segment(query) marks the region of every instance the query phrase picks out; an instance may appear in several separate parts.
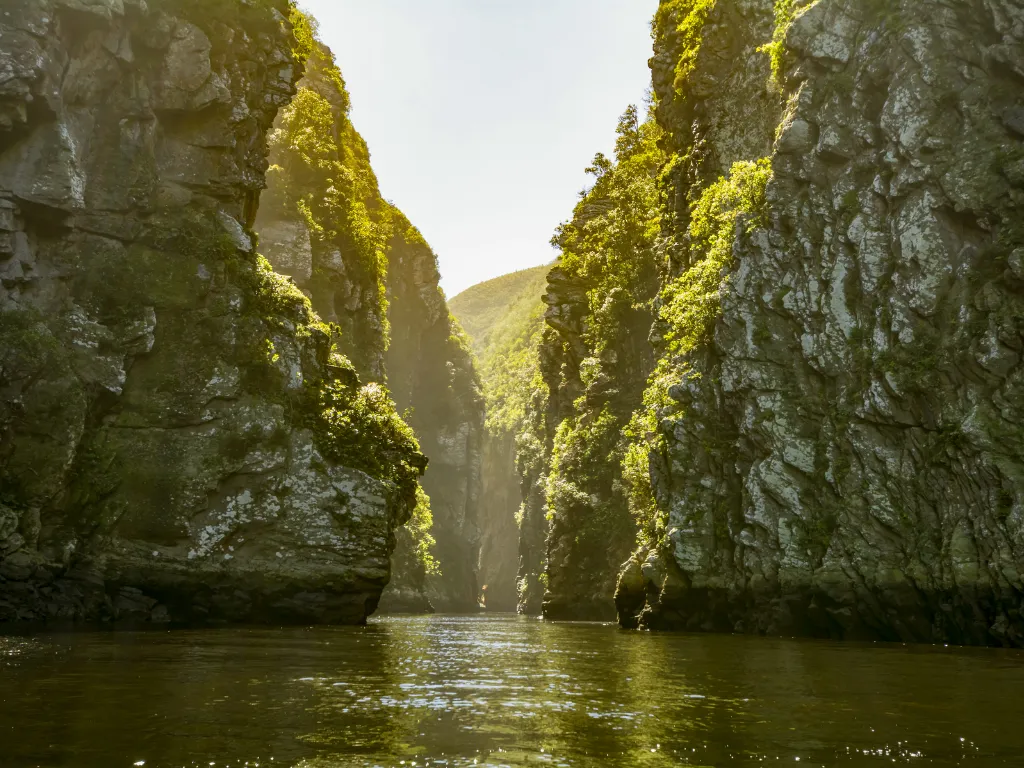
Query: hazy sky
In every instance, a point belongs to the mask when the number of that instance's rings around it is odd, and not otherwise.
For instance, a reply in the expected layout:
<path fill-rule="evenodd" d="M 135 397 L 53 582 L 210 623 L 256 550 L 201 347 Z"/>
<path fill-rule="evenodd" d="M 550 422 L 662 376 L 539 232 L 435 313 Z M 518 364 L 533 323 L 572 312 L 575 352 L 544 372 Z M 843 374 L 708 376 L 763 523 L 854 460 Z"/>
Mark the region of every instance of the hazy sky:
<path fill-rule="evenodd" d="M 579 192 L 588 182 L 584 171 L 597 151 L 611 152 L 617 118 L 630 103 L 640 104 L 649 85 L 650 25 L 658 0 L 301 0 L 302 6 L 320 20 L 322 38 L 334 50 L 353 99 L 352 121 L 368 142 L 384 197 L 397 204 L 423 233 L 439 256 L 443 287 L 449 297 L 474 284 L 511 271 L 548 262 L 557 255 L 548 242 L 557 224 L 570 217 Z"/>

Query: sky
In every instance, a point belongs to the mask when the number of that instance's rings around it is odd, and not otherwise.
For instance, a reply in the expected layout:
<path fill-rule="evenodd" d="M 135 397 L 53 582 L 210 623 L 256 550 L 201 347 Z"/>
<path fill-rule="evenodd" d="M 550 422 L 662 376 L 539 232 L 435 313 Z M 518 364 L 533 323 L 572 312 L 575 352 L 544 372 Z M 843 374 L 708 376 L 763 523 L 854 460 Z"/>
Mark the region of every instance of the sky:
<path fill-rule="evenodd" d="M 321 36 L 335 53 L 352 97 L 352 121 L 368 143 L 383 196 L 401 208 L 437 252 L 445 293 L 450 297 L 475 284 L 513 271 L 550 262 L 558 255 L 548 243 L 557 225 L 570 218 L 580 191 L 588 185 L 585 170 L 596 152 L 612 153 L 616 120 L 629 104 L 641 105 L 651 81 L 647 61 L 652 54 L 650 25 L 658 0 L 301 0 L 301 6 L 319 20 Z"/>

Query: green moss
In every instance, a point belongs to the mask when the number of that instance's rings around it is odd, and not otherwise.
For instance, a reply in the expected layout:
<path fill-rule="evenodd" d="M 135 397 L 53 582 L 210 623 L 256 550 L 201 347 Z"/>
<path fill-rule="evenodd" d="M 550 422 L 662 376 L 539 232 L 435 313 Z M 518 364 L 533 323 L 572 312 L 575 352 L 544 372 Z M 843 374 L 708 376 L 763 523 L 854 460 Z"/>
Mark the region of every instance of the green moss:
<path fill-rule="evenodd" d="M 426 467 L 426 458 L 419 452 L 419 445 L 410 427 L 402 420 L 388 394 L 380 385 L 373 383 L 361 387 L 356 383 L 333 380 L 304 390 L 300 416 L 303 424 L 312 430 L 317 447 L 324 456 L 343 465 L 363 470 L 374 477 L 394 483 L 411 510 L 416 506 L 418 481 Z M 345 363 L 336 357 L 339 368 Z"/>
<path fill-rule="evenodd" d="M 781 91 L 782 87 L 785 47 L 785 37 L 796 16 L 798 5 L 798 0 L 774 0 L 774 6 L 775 22 L 772 41 L 758 49 L 770 57 L 773 82 Z"/>
<path fill-rule="evenodd" d="M 691 219 L 688 233 L 691 253 L 690 268 L 668 283 L 662 292 L 660 317 L 667 327 L 666 339 L 669 356 L 678 358 L 687 355 L 703 341 L 720 311 L 721 292 L 727 288 L 728 279 L 723 273 L 731 264 L 736 224 L 740 217 L 745 217 L 748 229 L 764 224 L 765 211 L 765 190 L 771 175 L 770 161 L 766 158 L 753 163 L 743 162 L 733 165 L 730 175 L 707 187 L 691 207 Z"/>
<path fill-rule="evenodd" d="M 717 0 L 663 0 L 654 19 L 655 34 L 663 35 L 671 29 L 679 37 L 676 44 L 677 56 L 674 86 L 677 93 L 682 93 L 690 77 L 697 67 L 697 60 L 703 37 L 704 27 L 711 12 L 715 7 Z"/>
<path fill-rule="evenodd" d="M 939 382 L 938 378 L 940 367 L 949 360 L 949 354 L 941 340 L 936 334 L 922 333 L 918 339 L 908 344 L 900 344 L 878 355 L 876 361 L 878 368 L 891 375 L 902 389 L 925 393 L 934 391 Z"/>
<path fill-rule="evenodd" d="M 650 463 L 652 453 L 664 452 L 664 438 L 659 434 L 657 419 L 653 408 L 637 410 L 624 432 L 627 444 L 622 464 L 625 489 L 630 511 L 637 525 L 637 544 L 642 547 L 649 547 L 662 539 L 666 533 L 667 515 L 658 506 L 651 482 Z"/>
<path fill-rule="evenodd" d="M 317 54 L 309 61 L 313 85 L 300 88 L 291 104 L 282 112 L 270 140 L 271 164 L 268 174 L 268 191 L 262 204 L 282 218 L 297 217 L 305 222 L 316 252 L 339 251 L 345 254 L 349 277 L 359 285 L 373 287 L 374 303 L 370 310 L 379 322 L 353 328 L 355 335 L 342 341 L 346 353 L 364 370 L 386 350 L 388 333 L 386 279 L 388 261 L 387 248 L 395 226 L 410 226 L 398 211 L 381 200 L 365 145 L 347 117 L 348 94 L 328 52 L 316 43 Z"/>
<path fill-rule="evenodd" d="M 679 406 L 668 394 L 670 388 L 686 379 L 694 381 L 699 377 L 690 367 L 688 357 L 706 341 L 721 310 L 721 295 L 728 287 L 728 271 L 732 264 L 737 224 L 743 220 L 748 230 L 766 223 L 766 188 L 772 174 L 768 157 L 755 162 L 735 163 L 729 175 L 702 190 L 690 207 L 690 222 L 687 234 L 689 247 L 688 268 L 664 286 L 660 299 L 659 321 L 664 334 L 662 355 L 644 393 L 643 407 L 634 414 L 625 432 L 629 444 L 624 453 L 624 474 L 632 513 L 640 531 L 640 542 L 648 546 L 660 540 L 666 530 L 664 512 L 659 509 L 650 485 L 649 462 L 651 453 L 664 451 L 664 440 L 658 427 L 660 420 L 670 412 L 678 411 Z M 728 443 L 728 438 L 707 434 L 708 451 Z"/>
<path fill-rule="evenodd" d="M 117 453 L 106 441 L 103 433 L 91 435 L 80 445 L 76 453 L 70 477 L 71 482 L 69 497 L 73 508 L 80 510 L 87 509 L 99 504 L 113 493 L 120 485 L 124 476 L 124 469 Z"/>
<path fill-rule="evenodd" d="M 10 382 L 35 376 L 44 371 L 60 375 L 68 370 L 66 355 L 60 343 L 46 324 L 40 313 L 29 310 L 0 311 L 0 381 Z"/>

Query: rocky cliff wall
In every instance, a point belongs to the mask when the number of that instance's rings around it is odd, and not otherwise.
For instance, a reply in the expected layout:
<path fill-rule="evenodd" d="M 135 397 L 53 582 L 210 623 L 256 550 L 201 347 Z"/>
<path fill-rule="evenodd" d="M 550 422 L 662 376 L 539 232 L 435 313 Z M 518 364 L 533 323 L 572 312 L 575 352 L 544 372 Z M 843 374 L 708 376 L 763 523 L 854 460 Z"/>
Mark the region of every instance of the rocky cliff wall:
<path fill-rule="evenodd" d="M 300 69 L 285 3 L 4 0 L 0 17 L 0 363 L 0 621 L 76 620 L 361 622 L 373 610 L 389 575 L 395 528 L 409 517 L 424 459 L 384 393 L 375 385 L 361 387 L 352 365 L 333 349 L 334 332 L 314 314 L 307 299 L 255 254 L 251 228 L 267 168 L 265 135 L 280 108 L 291 100 Z"/>
<path fill-rule="evenodd" d="M 386 384 L 401 411 L 405 411 L 431 464 L 422 483 L 430 502 L 423 501 L 409 531 L 400 533 L 395 580 L 382 605 L 388 611 L 450 610 L 475 611 L 477 604 L 478 515 L 484 405 L 472 358 L 441 292 L 437 259 L 423 237 L 400 211 L 382 199 L 366 145 L 349 118 L 349 96 L 331 51 L 317 39 L 314 20 L 296 14 L 300 40 L 304 37 L 310 55 L 295 98 L 282 112 L 271 135 L 269 187 L 256 222 L 262 250 L 277 270 L 292 277 L 324 320 L 336 325 L 341 347 L 363 376 Z"/>
<path fill-rule="evenodd" d="M 662 2 L 653 63 L 659 113 L 672 155 L 666 185 L 671 266 L 663 287 L 658 333 L 662 358 L 650 392 L 650 473 L 655 510 L 647 522 L 653 541 L 623 571 L 617 599 L 623 623 L 660 627 L 977 644 L 1024 645 L 1024 431 L 1024 334 L 1024 228 L 1024 5 L 1006 0 L 933 0 L 697 3 Z"/>
<path fill-rule="evenodd" d="M 663 161 L 659 129 L 653 119 L 644 120 L 635 107 L 630 107 L 619 121 L 614 159 L 598 154 L 588 172 L 594 176 L 593 186 L 582 196 L 571 220 L 560 227 L 552 241 L 562 252 L 547 278 L 543 332 L 536 349 L 543 392 L 529 406 L 520 465 L 524 498 L 521 582 L 524 606 L 535 606 L 541 593 L 543 615 L 550 619 L 613 620 L 617 614 L 613 600 L 619 568 L 634 546 L 636 526 L 629 505 L 624 467 L 628 428 L 634 410 L 641 406 L 644 387 L 655 358 L 647 338 L 652 321 L 651 302 L 657 291 L 657 221 L 660 200 L 656 179 Z"/>
<path fill-rule="evenodd" d="M 479 587 L 477 572 L 480 553 L 480 511 L 483 501 L 484 399 L 468 341 L 451 315 L 440 285 L 437 258 L 418 231 L 400 214 L 396 214 L 388 255 L 388 288 L 391 340 L 386 359 L 389 385 L 399 406 L 409 409 L 409 422 L 419 436 L 423 452 L 430 457 L 430 466 L 421 483 L 430 500 L 436 572 L 427 577 L 427 594 L 435 610 L 447 612 L 477 611 Z"/>

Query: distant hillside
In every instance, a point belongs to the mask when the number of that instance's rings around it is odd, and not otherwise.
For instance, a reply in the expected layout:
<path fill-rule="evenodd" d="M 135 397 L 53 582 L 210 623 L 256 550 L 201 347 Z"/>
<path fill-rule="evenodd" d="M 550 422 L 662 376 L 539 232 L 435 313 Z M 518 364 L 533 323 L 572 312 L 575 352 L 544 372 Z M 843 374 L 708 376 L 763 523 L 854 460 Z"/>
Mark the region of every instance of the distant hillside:
<path fill-rule="evenodd" d="M 483 361 L 487 350 L 507 328 L 509 322 L 533 313 L 546 289 L 546 278 L 551 265 L 545 265 L 515 272 L 470 287 L 449 301 L 450 310 L 470 337 L 475 354 Z"/>

